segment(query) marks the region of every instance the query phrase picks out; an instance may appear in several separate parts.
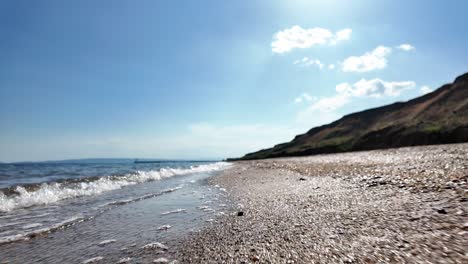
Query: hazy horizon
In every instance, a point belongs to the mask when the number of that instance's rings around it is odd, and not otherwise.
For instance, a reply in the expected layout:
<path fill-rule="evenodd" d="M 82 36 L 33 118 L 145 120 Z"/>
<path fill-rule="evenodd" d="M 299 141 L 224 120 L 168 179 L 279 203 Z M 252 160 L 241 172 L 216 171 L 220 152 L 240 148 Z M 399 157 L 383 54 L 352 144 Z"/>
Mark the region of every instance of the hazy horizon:
<path fill-rule="evenodd" d="M 16 161 L 10 162 L 0 161 L 0 164 L 10 164 L 33 163 L 65 163 L 69 162 L 73 163 L 77 162 L 77 163 L 81 162 L 86 163 L 105 163 L 105 161 L 112 163 L 117 162 L 124 161 L 133 162 L 136 160 L 148 161 L 175 162 L 181 162 L 194 161 L 205 162 L 220 161 L 224 159 L 222 158 L 205 159 L 193 160 L 184 159 L 180 159 L 148 158 L 143 157 L 137 158 L 106 158 L 100 157 L 102 158 L 79 158 L 75 159 L 71 158 L 72 159 L 50 160 L 30 160 Z"/>

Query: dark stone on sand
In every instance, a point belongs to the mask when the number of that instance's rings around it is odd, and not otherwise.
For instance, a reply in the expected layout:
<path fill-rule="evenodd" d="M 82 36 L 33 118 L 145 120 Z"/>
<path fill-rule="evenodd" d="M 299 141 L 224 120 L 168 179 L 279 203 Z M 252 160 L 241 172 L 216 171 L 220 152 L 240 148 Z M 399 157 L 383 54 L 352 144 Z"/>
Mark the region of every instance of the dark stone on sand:
<path fill-rule="evenodd" d="M 302 177 L 298 180 L 301 181 L 306 181 L 306 178 Z"/>
<path fill-rule="evenodd" d="M 237 216 L 243 216 L 244 214 L 245 213 L 241 211 L 237 213 Z"/>
<path fill-rule="evenodd" d="M 444 209 L 439 209 L 436 211 L 440 214 L 447 214 L 447 211 Z"/>

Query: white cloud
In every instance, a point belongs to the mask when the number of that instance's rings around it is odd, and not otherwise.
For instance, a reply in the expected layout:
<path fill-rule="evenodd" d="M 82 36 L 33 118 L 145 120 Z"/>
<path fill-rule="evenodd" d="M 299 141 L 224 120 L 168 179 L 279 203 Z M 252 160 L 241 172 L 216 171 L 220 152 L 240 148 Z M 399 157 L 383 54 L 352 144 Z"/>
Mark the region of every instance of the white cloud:
<path fill-rule="evenodd" d="M 339 42 L 341 41 L 348 40 L 350 39 L 352 32 L 352 30 L 348 28 L 346 29 L 341 30 L 337 32 L 336 31 L 335 38 L 331 40 L 330 44 L 335 45 Z"/>
<path fill-rule="evenodd" d="M 318 45 L 335 45 L 339 42 L 349 39 L 351 35 L 352 31 L 351 29 L 344 29 L 337 31 L 334 35 L 334 33 L 327 29 L 317 27 L 313 28 L 305 29 L 297 25 L 292 27 L 275 33 L 273 41 L 271 44 L 272 50 L 275 53 L 283 53 L 288 52 L 296 48 L 304 49 L 305 48 L 309 48 Z"/>
<path fill-rule="evenodd" d="M 336 94 L 335 96 L 329 97 L 325 97 L 320 99 L 316 102 L 314 103 L 310 106 L 310 110 L 319 110 L 323 112 L 329 112 L 334 111 L 340 108 L 345 105 L 350 101 L 350 97 L 344 94 Z"/>
<path fill-rule="evenodd" d="M 329 70 L 331 70 L 335 69 L 335 65 L 333 64 L 329 64 L 328 67 Z"/>
<path fill-rule="evenodd" d="M 302 94 L 296 98 L 295 98 L 294 102 L 297 103 L 306 102 L 310 102 L 318 99 L 314 96 L 312 96 L 307 93 L 304 93 Z"/>
<path fill-rule="evenodd" d="M 337 93 L 340 94 L 351 97 L 365 97 L 363 96 L 371 97 L 396 96 L 400 95 L 402 91 L 415 87 L 415 82 L 411 81 L 393 82 L 386 82 L 380 79 L 376 78 L 371 80 L 362 79 L 352 85 L 347 83 L 342 83 L 337 85 L 336 88 Z"/>
<path fill-rule="evenodd" d="M 410 51 L 415 49 L 415 47 L 409 44 L 402 44 L 396 47 L 399 49 L 405 51 Z"/>
<path fill-rule="evenodd" d="M 391 53 L 392 49 L 388 47 L 382 46 L 377 46 L 374 50 L 370 52 L 366 52 L 363 56 L 353 56 L 349 57 L 342 62 L 342 70 L 345 72 L 366 72 L 379 69 L 384 69 L 387 65 L 387 56 Z"/>
<path fill-rule="evenodd" d="M 344 106 L 352 101 L 352 98 L 361 97 L 369 97 L 378 98 L 386 96 L 395 97 L 400 95 L 405 90 L 413 88 L 416 85 L 414 81 L 387 82 L 380 79 L 374 79 L 370 80 L 363 79 L 353 84 L 345 83 L 341 83 L 335 86 L 336 94 L 329 97 L 324 97 L 316 100 L 304 111 L 300 115 L 307 116 L 315 112 L 317 115 L 317 111 L 321 113 L 326 112 L 333 112 Z M 303 114 L 308 113 L 310 114 Z"/>
<path fill-rule="evenodd" d="M 316 59 L 308 58 L 309 57 L 305 57 L 300 60 L 295 60 L 293 64 L 298 65 L 305 67 L 315 66 L 319 68 L 319 69 L 323 69 L 324 65 L 320 60 Z"/>
<path fill-rule="evenodd" d="M 424 95 L 425 94 L 429 93 L 433 91 L 433 89 L 428 86 L 422 86 L 420 89 L 420 93 Z"/>

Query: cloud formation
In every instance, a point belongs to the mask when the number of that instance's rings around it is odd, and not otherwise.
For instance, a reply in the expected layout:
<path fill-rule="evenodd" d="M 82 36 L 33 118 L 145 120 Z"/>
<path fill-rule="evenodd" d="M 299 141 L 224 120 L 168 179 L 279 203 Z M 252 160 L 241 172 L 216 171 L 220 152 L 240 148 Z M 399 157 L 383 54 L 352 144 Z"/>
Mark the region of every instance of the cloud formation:
<path fill-rule="evenodd" d="M 391 47 L 381 46 L 377 46 L 373 51 L 367 52 L 361 56 L 353 56 L 349 57 L 343 61 L 341 65 L 344 72 L 366 72 L 385 68 L 387 65 L 387 57 L 392 51 Z"/>
<path fill-rule="evenodd" d="M 294 102 L 296 103 L 309 102 L 316 100 L 317 100 L 317 98 L 308 94 L 309 93 L 304 93 L 302 94 L 296 98 L 295 98 Z"/>
<path fill-rule="evenodd" d="M 323 69 L 324 65 L 321 61 L 317 59 L 313 59 L 308 57 L 304 57 L 300 60 L 295 60 L 293 64 L 298 65 L 305 67 L 315 66 L 319 68 L 319 69 Z"/>
<path fill-rule="evenodd" d="M 338 42 L 348 40 L 350 39 L 352 32 L 352 30 L 348 28 L 341 30 L 336 32 L 335 34 L 335 38 L 330 41 L 331 46 L 332 45 L 336 45 Z"/>
<path fill-rule="evenodd" d="M 347 40 L 351 37 L 352 30 L 348 28 L 340 30 L 334 33 L 327 29 L 318 27 L 305 29 L 297 25 L 275 33 L 273 41 L 271 44 L 272 50 L 275 53 L 285 53 L 297 48 L 302 49 L 309 48 L 318 45 L 335 45 L 339 42 Z"/>
<path fill-rule="evenodd" d="M 351 102 L 352 98 L 361 97 L 368 97 L 379 98 L 387 96 L 394 97 L 398 96 L 405 90 L 415 87 L 415 82 L 411 81 L 387 82 L 377 78 L 369 80 L 363 79 L 353 84 L 345 83 L 338 84 L 335 88 L 336 92 L 335 96 L 321 98 L 312 103 L 306 111 L 311 112 L 315 111 L 326 112 L 332 112 Z"/>
<path fill-rule="evenodd" d="M 351 85 L 347 83 L 342 83 L 336 86 L 336 90 L 339 94 L 343 94 L 347 96 L 356 97 L 361 97 L 365 96 L 370 97 L 377 97 L 375 98 L 386 96 L 400 96 L 401 92 L 407 89 L 415 87 L 415 82 L 411 81 L 391 82 L 386 82 L 378 78 L 369 80 L 363 79 Z"/>
<path fill-rule="evenodd" d="M 420 93 L 424 95 L 425 94 L 429 93 L 433 91 L 433 89 L 428 86 L 422 86 L 420 89 Z"/>
<path fill-rule="evenodd" d="M 398 46 L 395 48 L 405 51 L 410 51 L 415 49 L 415 47 L 409 44 L 402 44 Z"/>
<path fill-rule="evenodd" d="M 350 96 L 343 94 L 338 93 L 334 96 L 328 97 L 324 97 L 320 99 L 309 107 L 309 110 L 318 110 L 322 112 L 331 112 L 336 110 L 342 107 L 347 104 L 350 100 Z"/>

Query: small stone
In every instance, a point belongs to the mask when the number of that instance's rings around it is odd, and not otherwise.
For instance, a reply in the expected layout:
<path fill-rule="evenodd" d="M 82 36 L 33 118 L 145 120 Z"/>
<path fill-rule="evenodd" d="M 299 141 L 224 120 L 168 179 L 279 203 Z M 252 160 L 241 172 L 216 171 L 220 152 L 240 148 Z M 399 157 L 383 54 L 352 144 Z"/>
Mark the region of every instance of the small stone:
<path fill-rule="evenodd" d="M 447 214 L 447 211 L 444 209 L 439 209 L 438 208 L 437 213 L 442 214 Z"/>
<path fill-rule="evenodd" d="M 243 216 L 244 214 L 245 213 L 241 211 L 237 213 L 237 216 Z"/>
<path fill-rule="evenodd" d="M 250 256 L 252 257 L 250 258 L 252 262 L 256 262 L 259 261 L 259 257 L 255 255 L 254 256 Z"/>
<path fill-rule="evenodd" d="M 303 177 L 299 178 L 299 181 L 306 181 L 307 179 Z"/>

